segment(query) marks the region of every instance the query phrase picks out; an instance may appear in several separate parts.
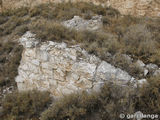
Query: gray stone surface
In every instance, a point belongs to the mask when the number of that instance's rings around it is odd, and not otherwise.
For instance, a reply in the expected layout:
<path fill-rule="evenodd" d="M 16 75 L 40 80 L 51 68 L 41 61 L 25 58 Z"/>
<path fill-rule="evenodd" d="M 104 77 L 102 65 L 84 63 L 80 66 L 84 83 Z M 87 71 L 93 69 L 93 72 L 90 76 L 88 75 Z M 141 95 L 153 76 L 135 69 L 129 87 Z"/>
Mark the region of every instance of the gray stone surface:
<path fill-rule="evenodd" d="M 147 83 L 147 80 L 145 79 L 141 79 L 137 81 L 137 83 L 141 88 L 142 85 Z"/>
<path fill-rule="evenodd" d="M 158 69 L 158 66 L 155 64 L 149 63 L 151 64 L 147 64 L 146 67 L 148 70 L 153 71 L 154 71 Z"/>
<path fill-rule="evenodd" d="M 74 16 L 74 18 L 70 20 L 64 21 L 62 24 L 68 28 L 79 30 L 97 30 L 101 28 L 102 26 L 102 16 L 93 16 L 92 19 L 88 20 L 84 20 L 84 19 L 78 16 Z"/>
<path fill-rule="evenodd" d="M 148 69 L 144 68 L 144 76 L 145 76 L 149 73 Z"/>
<path fill-rule="evenodd" d="M 153 75 L 156 76 L 160 75 L 160 67 L 159 69 L 155 71 Z"/>
<path fill-rule="evenodd" d="M 22 35 L 24 36 L 20 38 L 20 42 L 24 47 L 29 48 L 34 47 L 39 43 L 37 39 L 35 39 L 35 34 L 33 34 L 29 31 L 24 35 Z"/>
<path fill-rule="evenodd" d="M 17 86 L 20 91 L 27 90 L 37 89 L 43 91 L 47 90 L 54 96 L 61 96 L 65 94 L 69 94 L 74 92 L 83 90 L 90 91 L 92 90 L 99 91 L 101 87 L 106 82 L 112 82 L 117 83 L 121 85 L 128 85 L 129 82 L 136 83 L 136 79 L 132 77 L 126 72 L 118 68 L 117 68 L 106 62 L 101 60 L 97 57 L 95 55 L 89 54 L 84 50 L 79 47 L 78 45 L 74 46 L 68 46 L 64 43 L 58 43 L 50 41 L 39 44 L 33 34 L 28 32 L 20 38 L 20 42 L 24 47 L 22 57 L 18 71 L 18 75 L 16 78 Z M 29 47 L 27 43 L 31 43 Z M 35 45 L 40 44 L 37 46 Z"/>
<path fill-rule="evenodd" d="M 124 81 L 122 82 L 126 83 L 129 82 L 131 80 L 131 76 L 126 72 L 121 70 L 122 69 L 116 68 L 110 64 L 104 61 L 103 60 L 99 66 L 98 66 L 96 74 L 96 79 L 99 80 L 105 81 L 106 80 L 117 80 L 120 82 Z"/>
<path fill-rule="evenodd" d="M 138 60 L 136 61 L 136 65 L 143 69 L 145 66 L 146 65 L 142 62 L 144 61 Z"/>

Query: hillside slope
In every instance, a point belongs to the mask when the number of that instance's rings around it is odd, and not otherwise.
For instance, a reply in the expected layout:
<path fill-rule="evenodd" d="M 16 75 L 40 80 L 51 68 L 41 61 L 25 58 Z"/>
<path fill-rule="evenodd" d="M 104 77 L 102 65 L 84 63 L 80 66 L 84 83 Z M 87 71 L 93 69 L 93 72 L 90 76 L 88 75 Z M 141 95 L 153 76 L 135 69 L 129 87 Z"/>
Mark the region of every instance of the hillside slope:
<path fill-rule="evenodd" d="M 120 120 L 119 115 L 121 113 L 128 114 L 140 111 L 146 114 L 160 114 L 160 78 L 159 74 L 160 68 L 160 17 L 155 17 L 141 16 L 137 17 L 129 15 L 123 15 L 117 10 L 110 7 L 98 6 L 91 3 L 81 2 L 76 3 L 69 3 L 53 4 L 51 3 L 39 4 L 33 7 L 23 7 L 15 9 L 7 9 L 0 14 L 0 117 L 3 120 L 32 120 L 82 120 Z M 51 98 L 49 93 L 44 92 L 26 91 L 27 92 L 18 91 L 15 79 L 18 75 L 25 77 L 24 81 L 18 81 L 25 83 L 27 81 L 36 82 L 41 85 L 41 83 L 48 85 L 46 81 L 50 76 L 57 79 L 60 84 L 64 86 L 63 78 L 69 78 L 69 80 L 74 77 L 73 81 L 77 80 L 83 83 L 84 78 L 91 77 L 88 75 L 95 75 L 93 70 L 97 67 L 89 67 L 83 64 L 77 69 L 76 67 L 81 64 L 73 66 L 72 72 L 82 75 L 81 79 L 75 75 L 71 75 L 67 73 L 71 66 L 64 63 L 58 59 L 68 59 L 74 59 L 74 56 L 65 52 L 63 58 L 61 57 L 62 49 L 57 49 L 54 45 L 60 46 L 66 50 L 70 50 L 71 48 L 65 47 L 67 43 L 68 46 L 79 46 L 83 51 L 102 60 L 98 73 L 98 78 L 106 80 L 110 77 L 114 79 L 102 86 L 99 92 L 85 91 L 64 96 L 58 100 L 53 97 Z M 122 70 L 127 72 L 127 74 L 124 81 L 127 80 L 129 75 L 134 77 L 137 81 L 135 82 L 146 83 L 141 86 L 130 86 L 130 84 L 125 85 L 125 87 L 114 83 L 117 80 L 116 75 L 121 79 Z M 43 66 L 44 68 L 48 66 L 48 70 L 43 69 L 42 65 L 35 69 L 31 62 L 32 62 L 36 65 L 42 63 L 34 60 L 39 59 L 38 56 L 34 56 L 34 54 L 45 59 L 48 53 L 45 51 L 48 47 L 53 53 L 51 59 L 52 66 L 50 62 Z M 29 55 L 25 54 L 25 50 L 19 42 L 19 38 L 24 38 L 28 43 L 33 49 L 28 48 L 27 51 Z M 66 67 L 66 71 L 63 71 L 63 65 L 61 70 L 54 69 L 55 62 L 53 62 L 56 55 L 60 56 L 56 60 Z M 89 57 L 84 57 L 82 52 L 75 52 L 76 50 L 72 49 L 79 61 L 87 62 Z M 25 32 L 32 33 L 28 35 L 29 39 L 38 40 L 40 41 L 38 45 L 35 49 L 34 46 L 25 36 Z M 18 71 L 19 65 L 23 65 L 24 74 L 21 74 L 21 70 Z M 34 72 L 30 71 L 29 79 L 25 75 L 30 68 L 31 67 Z M 77 84 L 81 87 L 91 85 L 87 80 L 88 83 L 82 84 Z M 35 77 L 33 73 L 37 71 L 41 71 L 38 75 L 41 77 Z M 22 64 L 27 60 L 28 67 Z M 42 54 L 38 54 L 33 51 L 42 52 Z M 49 74 L 54 72 L 53 77 Z M 51 82 L 55 81 L 51 77 Z M 92 64 L 94 59 L 91 58 Z M 88 69 L 89 73 L 85 74 Z M 29 54 L 30 50 L 33 54 Z M 37 78 L 41 78 L 40 82 Z M 97 21 L 97 15 L 99 19 Z"/>
<path fill-rule="evenodd" d="M 81 1 L 86 2 L 90 2 L 95 4 L 98 5 L 100 4 L 104 6 L 109 6 L 119 10 L 121 13 L 122 14 L 128 15 L 128 14 L 136 16 L 160 16 L 160 2 L 157 0 L 117 0 L 119 1 L 115 0 L 70 0 L 70 1 L 75 2 L 79 2 Z M 52 2 L 57 3 L 68 1 L 69 1 L 69 0 L 5 0 L 4 3 L 4 8 L 17 8 L 23 6 L 33 6 L 44 3 L 48 3 Z"/>

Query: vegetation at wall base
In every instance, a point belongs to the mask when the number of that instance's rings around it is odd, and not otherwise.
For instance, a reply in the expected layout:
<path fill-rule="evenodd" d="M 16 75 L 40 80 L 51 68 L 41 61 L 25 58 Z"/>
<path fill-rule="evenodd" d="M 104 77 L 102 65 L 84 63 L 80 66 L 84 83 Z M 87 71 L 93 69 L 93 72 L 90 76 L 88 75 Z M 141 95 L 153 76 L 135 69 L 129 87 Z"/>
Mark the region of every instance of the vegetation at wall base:
<path fill-rule="evenodd" d="M 23 48 L 19 45 L 18 40 L 26 31 L 31 31 L 37 35 L 35 36 L 43 42 L 49 41 L 60 42 L 65 42 L 69 45 L 77 44 L 81 44 L 81 47 L 88 51 L 89 53 L 94 54 L 104 60 L 121 69 L 126 71 L 135 78 L 143 78 L 143 71 L 133 63 L 138 59 L 142 60 L 145 64 L 150 63 L 154 63 L 160 66 L 160 18 L 136 17 L 126 15 L 122 15 L 115 9 L 95 5 L 88 3 L 68 3 L 54 4 L 42 4 L 32 8 L 24 7 L 12 10 L 6 10 L 0 13 L 0 88 L 12 85 L 16 86 L 14 79 L 18 73 L 18 68 L 21 58 Z M 110 83 L 105 85 L 100 92 L 96 92 L 89 94 L 85 92 L 76 94 L 72 94 L 53 102 L 50 107 L 47 106 L 51 103 L 51 99 L 48 93 L 38 92 L 39 91 L 22 92 L 24 93 L 15 92 L 7 95 L 2 102 L 2 105 L 4 109 L 4 120 L 9 120 L 13 119 L 20 120 L 34 119 L 38 120 L 40 116 L 42 120 L 95 120 L 119 120 L 119 114 L 122 113 L 126 114 L 141 111 L 147 114 L 160 114 L 160 91 L 159 93 L 160 85 L 160 76 L 154 77 L 147 76 L 148 83 L 141 88 L 134 90 L 130 88 L 124 88 Z M 76 15 L 80 16 L 85 19 L 89 19 L 95 15 L 102 15 L 103 27 L 101 32 L 81 31 L 71 30 L 61 25 L 60 22 L 71 19 Z M 124 54 L 130 55 L 135 60 L 132 64 L 127 62 L 126 58 L 121 55 Z M 107 53 L 109 52 L 115 58 L 108 58 Z"/>
<path fill-rule="evenodd" d="M 3 109 L 4 107 L 3 113 L 3 117 L 1 117 L 5 120 L 12 120 L 10 119 L 17 120 L 24 120 L 31 119 L 33 118 L 38 120 L 42 111 L 46 109 L 51 102 L 51 98 L 48 92 L 43 92 L 32 90 L 34 91 L 20 92 L 16 92 L 9 94 L 3 99 L 2 104 Z"/>
<path fill-rule="evenodd" d="M 9 94 L 3 99 L 2 103 L 3 109 L 4 107 L 3 116 L 4 120 L 8 120 L 13 119 L 19 120 L 24 119 L 22 120 L 32 119 L 39 120 L 39 118 L 42 120 L 98 120 L 109 120 L 107 119 L 116 120 L 120 120 L 119 116 L 121 113 L 126 114 L 133 114 L 139 110 L 145 114 L 160 114 L 160 94 L 159 89 L 160 89 L 159 85 L 160 81 L 159 76 L 155 77 L 148 78 L 148 84 L 144 84 L 144 86 L 140 88 L 134 89 L 129 86 L 123 87 L 125 86 L 120 86 L 114 83 L 107 83 L 103 86 L 99 92 L 94 92 L 88 93 L 84 91 L 77 93 L 73 93 L 57 99 L 51 102 L 51 96 L 50 98 L 49 93 L 36 91 L 20 92 L 16 92 Z"/>
<path fill-rule="evenodd" d="M 94 93 L 96 92 L 93 92 L 89 94 L 85 92 L 84 92 L 77 94 L 72 94 L 64 97 L 56 102 L 50 107 L 42 113 L 41 118 L 43 120 L 109 120 L 120 120 L 122 119 L 118 116 L 122 113 L 126 115 L 129 114 L 133 114 L 136 112 L 140 111 L 144 114 L 160 114 L 160 109 L 159 105 L 160 101 L 160 94 L 159 89 L 160 89 L 159 85 L 160 81 L 159 76 L 155 77 L 153 77 L 148 79 L 149 84 L 145 84 L 142 88 L 132 89 L 129 87 L 123 87 L 115 84 L 109 83 L 105 84 L 101 89 L 100 92 Z M 127 120 L 127 117 L 123 119 Z"/>

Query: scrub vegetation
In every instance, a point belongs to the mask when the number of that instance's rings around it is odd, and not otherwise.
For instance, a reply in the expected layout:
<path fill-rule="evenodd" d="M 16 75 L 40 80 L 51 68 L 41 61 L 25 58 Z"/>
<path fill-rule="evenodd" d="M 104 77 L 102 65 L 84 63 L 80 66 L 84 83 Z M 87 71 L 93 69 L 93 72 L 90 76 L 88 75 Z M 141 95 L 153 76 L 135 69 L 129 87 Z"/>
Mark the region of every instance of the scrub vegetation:
<path fill-rule="evenodd" d="M 42 4 L 31 8 L 29 7 L 24 7 L 11 10 L 7 9 L 0 14 L 0 88 L 12 85 L 16 86 L 14 79 L 17 75 L 18 71 L 18 67 L 21 59 L 21 55 L 23 48 L 19 45 L 18 40 L 26 31 L 31 31 L 36 34 L 37 38 L 44 42 L 46 41 L 65 42 L 71 45 L 80 43 L 82 48 L 108 62 L 109 62 L 115 66 L 127 71 L 131 75 L 137 78 L 140 78 L 144 76 L 138 76 L 143 72 L 133 63 L 131 64 L 127 62 L 126 58 L 120 55 L 125 54 L 130 55 L 135 61 L 139 59 L 146 63 L 153 63 L 160 66 L 160 18 L 137 17 L 126 15 L 122 15 L 115 9 L 108 7 L 97 6 L 91 3 L 86 3 L 82 2 L 78 3 L 69 3 L 51 4 Z M 119 120 L 119 113 L 133 113 L 140 110 L 144 113 L 150 113 L 160 114 L 160 76 L 154 77 L 147 76 L 148 83 L 141 88 L 134 90 L 118 86 L 111 83 L 104 85 L 100 92 L 88 94 L 89 93 L 84 92 L 76 94 L 72 94 L 59 99 L 51 102 L 50 94 L 37 91 L 21 92 L 23 93 L 15 92 L 7 95 L 2 101 L 2 105 L 4 110 L 2 119 L 7 120 L 29 120 L 27 119 L 37 120 L 40 118 L 43 120 L 108 120 Z M 60 22 L 66 20 L 72 19 L 76 15 L 80 16 L 85 19 L 89 19 L 95 15 L 102 15 L 103 25 L 102 32 L 94 31 L 81 31 L 71 30 L 61 25 Z M 107 55 L 108 51 L 111 55 L 116 57 L 116 59 L 109 58 Z"/>

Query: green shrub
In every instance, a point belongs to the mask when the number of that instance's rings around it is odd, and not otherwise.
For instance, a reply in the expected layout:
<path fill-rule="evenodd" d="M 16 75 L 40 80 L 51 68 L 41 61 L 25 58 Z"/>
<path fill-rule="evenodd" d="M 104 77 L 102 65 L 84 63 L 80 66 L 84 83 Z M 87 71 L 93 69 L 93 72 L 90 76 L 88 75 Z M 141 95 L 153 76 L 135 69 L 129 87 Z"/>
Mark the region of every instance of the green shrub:
<path fill-rule="evenodd" d="M 76 94 L 72 94 L 63 98 L 61 98 L 57 101 L 48 109 L 42 113 L 41 118 L 43 120 L 82 120 L 80 119 L 89 120 L 96 120 L 96 118 L 103 120 L 111 119 L 114 120 L 120 120 L 119 115 L 122 113 L 126 115 L 129 114 L 133 114 L 138 111 L 140 111 L 144 113 L 145 114 L 160 114 L 160 95 L 159 86 L 160 80 L 158 75 L 157 77 L 153 77 L 149 79 L 148 80 L 148 84 L 143 84 L 145 85 L 141 88 L 133 89 L 129 86 L 125 87 L 110 83 L 105 84 L 98 93 L 85 93 L 87 92 Z M 89 116 L 93 116 L 94 113 L 95 118 Z"/>
<path fill-rule="evenodd" d="M 148 84 L 143 86 L 140 90 L 140 94 L 137 100 L 136 107 L 136 109 L 141 111 L 146 114 L 160 114 L 160 76 L 154 76 L 156 77 L 152 77 L 148 79 Z"/>
<path fill-rule="evenodd" d="M 7 95 L 2 102 L 2 105 L 4 109 L 4 119 L 11 118 L 11 117 L 17 120 L 28 119 L 33 119 L 38 118 L 41 112 L 48 106 L 51 101 L 51 99 L 49 95 L 49 93 L 45 92 L 33 91 L 29 91 L 27 92 L 15 92 Z"/>
<path fill-rule="evenodd" d="M 29 10 L 29 8 L 25 7 L 20 7 L 22 8 L 18 8 L 14 10 L 12 10 L 12 15 L 16 15 L 18 17 L 22 17 L 27 15 Z"/>
<path fill-rule="evenodd" d="M 27 7 L 19 7 L 21 8 L 17 8 L 13 9 L 14 8 L 10 9 L 11 8 L 5 9 L 2 13 L 1 11 L 0 16 L 9 17 L 13 16 L 20 17 L 26 16 L 28 13 L 29 8 Z"/>
<path fill-rule="evenodd" d="M 120 120 L 119 115 L 122 113 L 126 115 L 129 114 L 133 114 L 138 111 L 140 111 L 144 113 L 145 114 L 160 114 L 160 107 L 159 109 L 160 103 L 160 95 L 159 86 L 160 80 L 158 75 L 157 77 L 153 77 L 149 79 L 148 80 L 148 84 L 143 84 L 145 85 L 141 88 L 133 89 L 132 88 L 128 86 L 125 87 L 110 83 L 105 84 L 98 93 L 85 93 L 87 92 L 76 94 L 72 94 L 63 98 L 61 98 L 57 101 L 48 109 L 44 112 L 42 113 L 41 118 L 43 120 L 82 120 L 80 119 L 89 120 L 94 120 L 94 118 L 90 119 L 90 115 L 91 117 L 94 113 L 95 119 L 97 118 L 103 120 L 109 119 L 116 120 Z"/>
<path fill-rule="evenodd" d="M 124 53 L 131 54 L 134 59 L 140 59 L 144 61 L 146 63 L 150 63 L 154 61 L 154 63 L 159 64 L 159 60 L 157 56 L 159 56 L 158 51 L 160 51 L 159 47 L 158 47 L 160 42 L 159 41 L 160 35 L 159 37 L 160 28 L 159 23 L 159 18 L 153 18 L 155 19 L 145 17 L 141 17 L 125 16 L 116 18 L 114 17 L 111 18 L 111 17 L 104 16 L 103 19 L 104 26 L 104 30 L 105 32 L 109 31 L 114 34 L 117 38 L 119 42 L 120 48 L 121 53 Z"/>
<path fill-rule="evenodd" d="M 14 32 L 15 34 L 21 36 L 26 33 L 29 29 L 27 25 L 22 25 L 18 27 L 17 27 Z"/>
<path fill-rule="evenodd" d="M 160 58 L 159 60 L 160 56 L 160 49 L 157 49 L 155 54 L 152 55 L 150 59 L 151 62 L 156 64 L 160 66 Z"/>
<path fill-rule="evenodd" d="M 102 19 L 103 25 L 110 25 L 111 21 L 110 18 L 106 17 L 108 16 L 103 16 Z"/>
<path fill-rule="evenodd" d="M 144 70 L 135 63 L 133 63 L 129 65 L 128 70 L 128 71 L 130 74 L 131 75 L 138 79 L 141 79 L 145 77 L 144 74 Z"/>
<path fill-rule="evenodd" d="M 7 22 L 8 18 L 6 17 L 0 16 L 0 25 L 6 22 Z"/>
<path fill-rule="evenodd" d="M 35 6 L 35 7 L 30 9 L 29 11 L 29 15 L 32 17 L 36 16 L 41 15 L 44 13 L 49 12 L 49 9 L 50 10 L 48 5 L 46 5 L 42 4 L 42 5 Z M 49 14 L 50 14 L 51 13 L 49 13 Z"/>
<path fill-rule="evenodd" d="M 82 48 L 83 46 L 89 53 L 93 53 L 99 56 L 99 57 L 103 57 L 103 53 L 108 52 L 112 53 L 116 53 L 121 47 L 117 40 L 112 34 L 108 33 L 99 33 L 88 31 L 79 31 L 67 29 L 67 28 L 63 26 L 58 23 L 54 23 L 43 20 L 40 20 L 33 23 L 32 24 L 30 28 L 37 36 L 37 37 L 43 41 L 55 41 L 60 42 L 64 41 L 70 44 L 73 44 L 71 43 L 74 39 L 75 41 L 75 43 L 80 44 L 78 43 L 82 44 Z M 91 46 L 95 45 L 94 46 L 94 47 Z"/>
<path fill-rule="evenodd" d="M 106 11 L 105 16 L 112 17 L 116 17 L 116 18 L 120 16 L 120 12 L 117 10 L 111 7 L 108 7 L 107 9 L 106 7 Z"/>
<path fill-rule="evenodd" d="M 91 3 L 82 2 L 74 3 L 69 2 L 67 3 L 58 4 L 55 8 L 56 13 L 55 14 L 56 18 L 59 19 L 65 20 L 73 18 L 73 16 L 77 15 L 82 16 L 89 13 L 93 16 L 95 14 L 100 14 L 98 15 L 102 14 L 100 15 L 104 14 L 103 15 L 105 14 L 105 9 L 101 6 L 97 6 Z"/>
<path fill-rule="evenodd" d="M 138 25 L 138 24 L 128 27 L 128 29 L 122 32 L 122 36 L 118 40 L 117 36 L 112 33 L 107 32 L 101 32 L 81 31 L 77 31 L 68 29 L 61 25 L 57 23 L 48 22 L 43 19 L 32 24 L 30 29 L 35 33 L 36 33 L 37 37 L 41 39 L 43 41 L 49 41 L 47 40 L 61 42 L 63 41 L 69 44 L 81 44 L 81 47 L 88 51 L 88 52 L 96 55 L 102 59 L 108 61 L 114 65 L 122 69 L 127 71 L 131 75 L 137 78 L 141 78 L 143 75 L 142 76 L 143 71 L 138 67 L 134 64 L 128 63 L 129 64 L 125 63 L 127 61 L 120 57 L 113 60 L 114 61 L 108 60 L 107 54 L 108 52 L 113 55 L 117 53 L 123 54 L 122 53 L 133 55 L 131 56 L 136 59 L 141 59 L 146 63 L 153 61 L 152 62 L 159 64 L 158 53 L 159 50 L 157 46 L 159 44 L 154 40 L 152 38 L 152 33 L 143 25 Z"/>
<path fill-rule="evenodd" d="M 14 78 L 17 76 L 18 72 L 18 68 L 21 58 L 22 50 L 22 46 L 17 45 L 17 43 L 13 42 L 7 42 L 3 44 L 1 44 L 0 51 L 0 77 L 1 75 L 0 80 L 0 86 L 4 86 L 7 85 L 7 86 L 11 84 L 15 84 Z"/>
<path fill-rule="evenodd" d="M 12 16 L 6 23 L 0 26 L 0 35 L 2 36 L 10 34 L 15 30 L 15 28 L 24 24 L 27 24 L 28 20 L 29 19 L 25 19 L 20 17 Z"/>
<path fill-rule="evenodd" d="M 87 50 L 88 52 L 96 55 L 102 59 L 107 61 L 111 63 L 115 62 L 108 59 L 107 53 L 109 52 L 113 55 L 117 53 L 124 54 L 129 54 L 135 59 L 141 59 L 145 63 L 153 63 L 160 64 L 159 59 L 159 37 L 160 39 L 159 32 L 159 18 L 155 19 L 143 17 L 124 16 L 122 17 L 118 11 L 112 8 L 108 8 L 94 5 L 90 3 L 80 2 L 81 3 L 76 3 L 66 2 L 68 3 L 52 4 L 42 4 L 37 6 L 33 8 L 28 8 L 24 7 L 17 9 L 5 11 L 4 13 L 0 15 L 0 23 L 2 23 L 0 26 L 0 35 L 3 36 L 12 34 L 20 36 L 24 34 L 25 32 L 29 30 L 36 33 L 37 37 L 41 39 L 41 41 L 49 41 L 65 42 L 69 44 L 81 44 L 83 48 Z M 103 15 L 103 20 L 104 28 L 102 32 L 80 31 L 70 30 L 61 25 L 54 20 L 65 20 L 73 18 L 74 15 L 78 15 L 86 19 L 90 19 L 95 14 Z M 117 66 L 133 75 L 137 76 L 138 72 L 141 72 L 136 66 L 132 65 L 129 67 L 126 65 L 117 61 L 113 65 L 118 64 Z M 4 61 L 5 56 L 0 59 Z"/>
<path fill-rule="evenodd" d="M 147 60 L 143 62 L 148 62 L 147 58 L 154 54 L 157 47 L 156 41 L 153 39 L 152 38 L 152 33 L 147 29 L 145 25 L 136 24 L 136 25 L 131 26 L 128 28 L 126 33 L 125 33 L 123 38 L 122 38 L 125 44 L 126 48 L 124 50 L 127 54 L 131 54 L 137 56 L 139 56 L 137 57 L 143 59 Z"/>
<path fill-rule="evenodd" d="M 112 8 L 105 8 L 99 5 L 100 6 L 97 6 L 91 3 L 81 2 L 76 3 L 68 2 L 63 2 L 65 3 L 53 4 L 44 4 L 36 6 L 33 8 L 28 11 L 30 11 L 29 14 L 31 17 L 38 16 L 42 16 L 43 18 L 50 19 L 63 20 L 67 20 L 72 18 L 76 15 L 78 15 L 86 19 L 88 19 L 92 16 L 96 14 L 101 15 L 106 15 L 110 17 L 114 17 L 119 15 L 119 12 L 116 10 Z"/>
<path fill-rule="evenodd" d="M 88 93 L 84 92 L 80 94 L 73 94 L 66 96 L 63 98 L 54 103 L 53 102 L 53 106 L 44 112 L 43 113 L 41 119 L 44 120 L 79 120 L 84 119 L 86 115 L 91 113 L 97 109 L 98 105 L 98 100 L 96 94 L 92 95 L 86 94 Z"/>
<path fill-rule="evenodd" d="M 94 114 L 100 119 L 103 120 L 110 119 L 114 120 L 118 120 L 119 119 L 119 115 L 120 113 L 124 113 L 128 114 L 134 112 L 134 101 L 132 101 L 132 98 L 134 94 L 131 90 L 125 89 L 117 85 L 109 83 L 110 84 L 105 84 L 104 87 L 102 87 L 101 91 L 97 93 L 93 92 L 89 94 L 89 93 L 84 92 L 76 94 L 72 94 L 63 98 L 62 98 L 54 103 L 53 102 L 53 106 L 52 106 L 44 112 L 42 114 L 41 119 L 44 120 L 90 120 L 89 118 Z M 94 117 L 92 120 L 96 120 Z"/>
<path fill-rule="evenodd" d="M 74 31 L 68 29 L 61 25 L 57 23 L 53 23 L 48 21 L 46 21 L 42 19 L 42 20 L 37 21 L 31 24 L 30 30 L 34 32 L 35 33 L 37 34 L 35 35 L 43 41 L 41 42 L 46 41 L 55 41 L 62 42 L 64 40 L 69 40 L 74 39 L 75 35 L 74 37 L 75 34 Z"/>
<path fill-rule="evenodd" d="M 138 79 L 145 77 L 143 76 L 144 72 L 143 69 L 142 69 L 138 66 L 137 65 L 137 64 L 132 61 L 128 60 L 128 58 L 125 58 L 127 57 L 119 53 L 116 53 L 112 59 L 110 61 L 113 65 L 117 67 L 122 69 L 123 70 L 127 71 L 130 75 Z"/>
<path fill-rule="evenodd" d="M 133 98 L 134 98 L 136 92 L 129 87 L 124 87 L 114 84 L 110 83 L 106 83 L 101 89 L 100 94 L 99 92 L 99 97 L 101 105 L 99 109 L 99 113 L 101 117 L 102 120 L 110 119 L 115 120 L 120 120 L 119 115 L 122 113 L 126 115 L 127 114 L 135 113 L 134 112 L 135 107 L 134 109 L 135 102 Z"/>
<path fill-rule="evenodd" d="M 126 16 L 121 16 L 117 10 L 82 2 L 78 3 L 69 3 L 53 4 L 45 4 L 39 5 L 33 8 L 27 8 L 25 7 L 12 10 L 8 10 L 0 14 L 0 36 L 10 35 L 13 33 L 16 35 L 20 36 L 29 30 L 35 33 L 42 42 L 47 41 L 65 42 L 69 44 L 81 44 L 85 50 L 96 55 L 102 59 L 108 61 L 117 67 L 127 71 L 131 75 L 137 78 L 142 77 L 139 75 L 143 72 L 134 64 L 128 63 L 126 59 L 121 56 L 121 54 L 130 54 L 135 59 L 140 59 L 147 63 L 153 62 L 160 66 L 160 27 L 160 18 L 154 18 Z M 73 94 L 65 97 L 59 101 L 54 103 L 52 107 L 45 111 L 42 115 L 42 119 L 61 120 L 70 119 L 75 120 L 88 119 L 92 114 L 96 115 L 99 119 L 106 120 L 106 119 L 119 120 L 119 113 L 133 113 L 140 110 L 146 113 L 159 113 L 159 77 L 151 78 L 149 80 L 150 85 L 146 86 L 136 93 L 128 88 L 124 88 L 113 84 L 108 84 L 103 87 L 99 93 L 87 94 L 89 93 Z M 8 119 L 23 119 L 38 118 L 40 113 L 46 108 L 46 103 L 49 99 L 42 101 L 37 99 L 44 97 L 36 97 L 39 93 L 32 97 L 32 92 L 30 93 L 16 93 L 13 95 L 6 96 L 6 102 L 10 102 L 5 109 L 5 113 Z M 18 74 L 17 70 L 21 59 L 22 47 L 10 40 L 8 42 L 0 44 L 0 86 L 16 85 L 14 79 Z M 70 19 L 77 15 L 87 19 L 88 19 L 97 14 L 103 16 L 103 24 L 104 26 L 103 31 L 98 32 L 84 31 L 77 31 L 68 29 L 54 21 L 62 21 Z M 109 51 L 112 55 L 116 54 L 116 58 L 109 60 L 107 54 Z M 34 101 L 31 106 L 29 101 Z M 35 101 L 40 101 L 40 103 L 36 102 Z"/>

